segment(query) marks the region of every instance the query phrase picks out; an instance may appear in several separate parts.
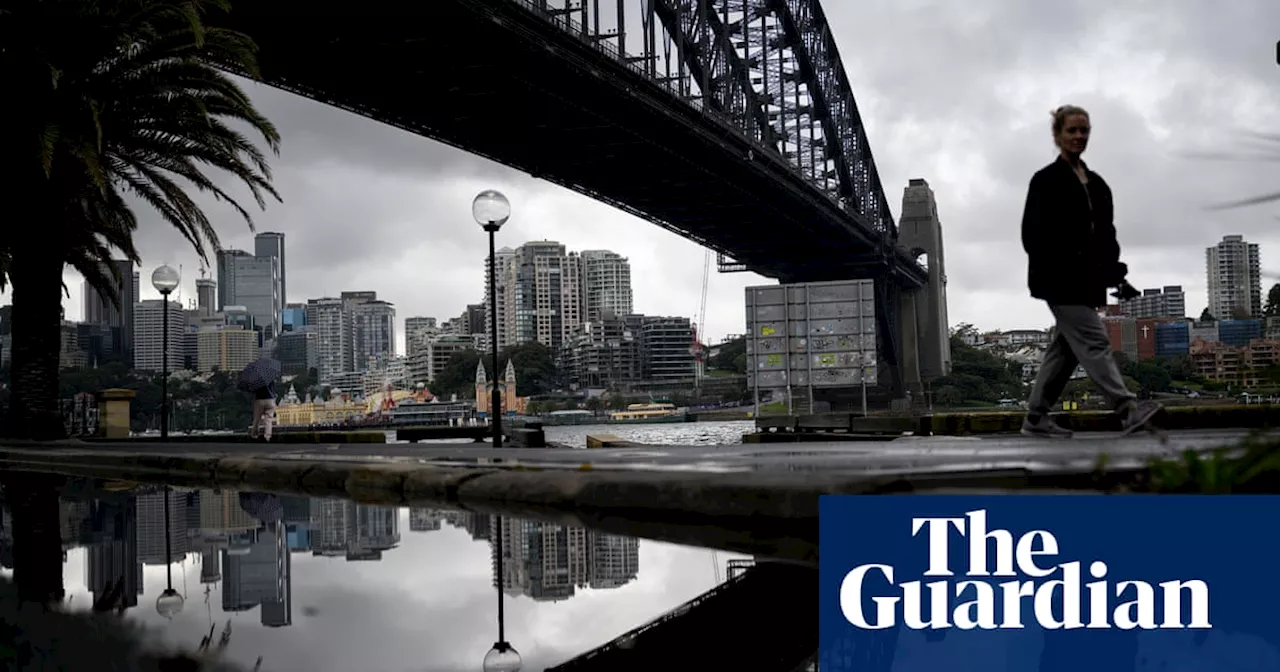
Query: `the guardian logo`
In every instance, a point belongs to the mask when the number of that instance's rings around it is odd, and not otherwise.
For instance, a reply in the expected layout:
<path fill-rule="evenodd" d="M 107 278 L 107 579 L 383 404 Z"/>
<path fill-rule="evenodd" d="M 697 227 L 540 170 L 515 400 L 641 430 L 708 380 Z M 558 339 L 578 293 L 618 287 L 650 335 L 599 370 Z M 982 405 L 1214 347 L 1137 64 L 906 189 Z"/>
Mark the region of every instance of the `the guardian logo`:
<path fill-rule="evenodd" d="M 896 627 L 900 620 L 908 629 L 1024 629 L 1024 613 L 1045 629 L 1168 629 L 1209 628 L 1209 588 L 1205 580 L 1170 580 L 1154 586 L 1144 581 L 1125 580 L 1113 583 L 1107 580 L 1108 567 L 1103 560 L 1094 560 L 1086 566 L 1092 580 L 1082 584 L 1082 561 L 1058 562 L 1059 545 L 1051 531 L 1033 530 L 1015 539 L 1009 530 L 987 528 L 987 510 L 976 510 L 955 518 L 912 518 L 911 536 L 927 535 L 929 565 L 924 577 L 954 577 L 949 561 L 949 542 L 952 528 L 968 541 L 968 567 L 963 580 L 909 581 L 895 584 L 895 567 L 884 564 L 863 564 L 848 571 L 840 585 L 839 603 L 845 619 L 857 628 L 875 630 Z M 874 603 L 874 616 L 869 619 L 863 605 L 866 596 Z M 987 556 L 994 545 L 994 571 Z M 1189 598 L 1189 609 L 1184 609 L 1184 596 Z M 1013 577 L 1003 582 L 990 577 Z"/>

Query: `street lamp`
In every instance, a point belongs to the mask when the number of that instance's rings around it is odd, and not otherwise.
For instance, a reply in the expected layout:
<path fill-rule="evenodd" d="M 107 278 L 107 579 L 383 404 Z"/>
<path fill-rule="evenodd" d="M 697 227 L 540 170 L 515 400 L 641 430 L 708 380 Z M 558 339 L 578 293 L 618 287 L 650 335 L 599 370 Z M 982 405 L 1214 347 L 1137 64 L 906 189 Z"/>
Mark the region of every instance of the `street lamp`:
<path fill-rule="evenodd" d="M 156 611 L 162 616 L 170 619 L 183 610 L 184 598 L 173 588 L 172 577 L 172 565 L 170 503 L 172 492 L 170 486 L 165 486 L 163 493 L 164 500 L 165 554 L 166 561 L 167 587 L 157 599 L 156 604 Z"/>
<path fill-rule="evenodd" d="M 505 640 L 504 621 L 504 603 L 503 586 L 505 582 L 505 575 L 503 567 L 503 558 L 505 550 L 505 541 L 503 537 L 503 516 L 495 516 L 497 522 L 494 546 L 497 555 L 496 570 L 496 580 L 498 596 L 498 640 L 490 651 L 485 655 L 482 665 L 483 672 L 519 672 L 522 666 L 522 659 L 519 653 Z"/>
<path fill-rule="evenodd" d="M 178 285 L 180 281 L 179 272 L 167 265 L 162 265 L 153 272 L 151 279 L 153 286 L 162 296 L 162 382 L 161 426 L 160 430 L 162 439 L 167 439 L 169 423 L 169 400 L 167 394 L 168 368 L 168 298 L 170 294 Z"/>
<path fill-rule="evenodd" d="M 490 305 L 490 333 L 492 384 L 490 403 L 490 411 L 493 435 L 492 446 L 499 449 L 502 445 L 501 420 L 501 394 L 497 383 L 500 373 L 499 366 L 496 287 L 496 267 L 495 234 L 509 218 L 511 213 L 510 203 L 503 194 L 495 190 L 484 190 L 473 199 L 472 209 L 473 217 L 489 235 L 489 261 L 488 266 Z"/>

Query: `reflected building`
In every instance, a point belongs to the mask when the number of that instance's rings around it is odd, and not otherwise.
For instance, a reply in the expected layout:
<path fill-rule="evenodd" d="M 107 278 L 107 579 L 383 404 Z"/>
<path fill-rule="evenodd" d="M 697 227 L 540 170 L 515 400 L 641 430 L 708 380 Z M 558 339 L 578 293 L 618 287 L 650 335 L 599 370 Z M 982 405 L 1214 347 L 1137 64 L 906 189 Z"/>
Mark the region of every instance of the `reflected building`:
<path fill-rule="evenodd" d="M 442 521 L 450 526 L 468 531 L 473 539 L 490 542 L 494 587 L 500 585 L 505 593 L 526 596 L 539 601 L 556 601 L 572 597 L 578 589 L 614 589 L 629 583 L 639 575 L 639 542 L 637 538 L 603 533 L 578 527 L 564 526 L 503 516 L 501 540 L 496 538 L 498 517 L 466 512 L 410 509 L 411 531 L 431 531 L 435 521 Z M 503 576 L 497 575 L 498 553 L 503 553 Z"/>
<path fill-rule="evenodd" d="M 313 555 L 324 556 L 343 556 L 349 561 L 380 560 L 382 552 L 396 547 L 400 540 L 397 509 L 392 507 L 365 505 L 343 500 L 313 499 L 312 510 L 315 515 L 315 527 L 311 531 L 311 542 Z"/>
<path fill-rule="evenodd" d="M 588 559 L 589 565 L 589 576 L 588 587 L 592 589 L 608 589 L 617 588 L 638 577 L 639 561 L 639 542 L 637 538 L 598 533 L 589 533 Z"/>
<path fill-rule="evenodd" d="M 409 523 L 410 531 L 417 532 L 436 531 L 442 529 L 442 524 L 444 521 L 444 512 L 435 509 L 414 507 L 409 509 Z"/>
<path fill-rule="evenodd" d="M 212 549 L 207 549 L 201 552 L 201 562 L 200 583 L 205 584 L 215 584 L 221 581 L 221 555 L 220 551 Z"/>
<path fill-rule="evenodd" d="M 11 515 L 6 507 L 0 514 L 0 567 L 10 570 L 14 569 L 13 548 L 13 536 Z"/>
<path fill-rule="evenodd" d="M 172 490 L 136 495 L 137 519 L 137 553 L 140 562 L 145 565 L 167 565 L 181 560 L 190 549 L 189 535 L 185 524 L 186 508 L 185 493 Z M 170 508 L 169 547 L 170 555 L 166 559 L 165 509 L 166 501 Z"/>
<path fill-rule="evenodd" d="M 291 625 L 292 608 L 291 599 L 291 555 L 288 548 L 283 522 L 266 523 L 251 534 L 252 542 L 247 544 L 238 539 L 221 552 L 222 569 L 224 574 L 221 590 L 221 605 L 224 612 L 237 612 L 259 607 L 262 626 L 278 627 Z"/>
<path fill-rule="evenodd" d="M 116 583 L 122 583 L 118 607 L 129 608 L 137 606 L 139 596 L 143 594 L 143 564 L 140 558 L 140 544 L 138 536 L 138 521 L 137 498 L 129 495 L 108 500 L 98 499 L 89 503 L 88 510 L 85 569 L 85 585 L 97 603 Z M 163 543 L 163 527 L 161 527 L 161 543 Z"/>
<path fill-rule="evenodd" d="M 319 501 L 309 497 L 292 496 L 280 495 L 283 512 L 283 520 L 285 524 L 287 545 L 291 552 L 308 552 L 312 550 L 311 532 L 315 526 L 313 510 L 313 501 Z"/>

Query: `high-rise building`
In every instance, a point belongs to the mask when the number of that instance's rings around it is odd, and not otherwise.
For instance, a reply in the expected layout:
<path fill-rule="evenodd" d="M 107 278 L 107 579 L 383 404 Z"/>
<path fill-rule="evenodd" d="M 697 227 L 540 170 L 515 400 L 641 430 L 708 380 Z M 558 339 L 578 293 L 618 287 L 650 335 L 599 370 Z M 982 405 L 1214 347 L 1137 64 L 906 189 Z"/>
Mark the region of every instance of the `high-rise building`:
<path fill-rule="evenodd" d="M 487 257 L 484 264 L 485 272 L 485 297 L 483 306 L 484 314 L 482 345 L 486 351 L 491 351 L 492 347 L 490 343 L 491 326 L 495 318 L 491 314 L 491 299 L 496 292 L 498 350 L 505 348 L 514 343 L 514 319 L 512 315 L 513 305 L 514 281 L 511 275 L 511 268 L 516 252 L 508 247 L 503 247 L 494 254 L 494 276 L 496 280 L 496 287 L 490 286 L 490 261 Z"/>
<path fill-rule="evenodd" d="M 344 291 L 339 295 L 351 329 L 349 362 L 351 367 L 345 371 L 366 371 L 372 363 L 383 362 L 395 355 L 395 312 L 393 304 L 378 300 L 376 291 Z"/>
<path fill-rule="evenodd" d="M 1120 303 L 1121 314 L 1128 317 L 1143 319 L 1152 318 L 1186 318 L 1186 312 L 1185 295 L 1181 286 L 1172 285 L 1161 288 L 1144 289 L 1141 296 Z"/>
<path fill-rule="evenodd" d="M 203 316 L 211 316 L 218 312 L 217 282 L 210 278 L 201 277 L 196 280 L 197 298 L 197 309 L 199 314 Z"/>
<path fill-rule="evenodd" d="M 1216 245 L 1206 249 L 1206 264 L 1208 295 L 1208 311 L 1219 320 L 1255 317 L 1261 317 L 1262 302 L 1259 245 L 1245 241 L 1242 235 L 1227 235 Z"/>
<path fill-rule="evenodd" d="M 436 317 L 407 317 L 405 323 L 406 356 L 412 356 L 426 343 L 425 339 L 440 332 Z"/>
<path fill-rule="evenodd" d="M 581 288 L 581 258 L 575 253 L 566 252 L 565 245 L 552 241 L 528 242 L 513 251 L 498 255 L 499 347 L 539 342 L 557 353 L 582 321 Z"/>
<path fill-rule="evenodd" d="M 232 328 L 205 328 L 198 331 L 197 344 L 197 366 L 199 371 L 206 372 L 217 370 L 230 373 L 238 372 L 258 358 L 259 349 L 256 334 L 248 330 Z"/>
<path fill-rule="evenodd" d="M 331 377 L 353 370 L 353 343 L 354 333 L 350 314 L 345 308 L 342 298 L 327 297 L 308 301 L 306 311 L 306 322 L 315 332 L 313 344 L 315 350 L 314 359 L 321 383 L 326 383 Z"/>
<path fill-rule="evenodd" d="M 282 331 L 285 332 L 295 331 L 307 325 L 306 316 L 306 303 L 288 303 L 285 307 L 282 313 Z"/>
<path fill-rule="evenodd" d="M 168 371 L 173 372 L 183 369 L 186 350 L 186 314 L 178 302 L 157 299 L 143 301 L 136 305 L 134 312 L 134 337 L 133 360 L 135 369 L 146 371 L 159 372 L 165 359 L 164 316 L 167 307 L 168 313 L 168 345 L 167 349 Z"/>
<path fill-rule="evenodd" d="M 278 259 L 279 277 L 279 300 L 282 307 L 287 301 L 286 280 L 285 245 L 285 234 L 276 232 L 263 232 L 255 235 L 255 249 L 254 256 L 261 258 L 272 257 Z"/>
<path fill-rule="evenodd" d="M 139 288 L 139 273 L 135 271 L 132 262 L 128 260 L 112 260 L 111 265 L 120 278 L 117 288 L 119 299 L 118 307 L 86 282 L 83 286 L 83 321 L 88 324 L 99 325 L 119 329 L 117 344 L 119 349 L 115 354 L 127 359 L 133 350 L 134 330 L 134 307 L 140 301 Z M 103 268 L 104 272 L 110 274 L 111 268 Z"/>
<path fill-rule="evenodd" d="M 351 304 L 349 308 L 354 332 L 353 345 L 355 371 L 363 371 L 369 369 L 377 363 L 384 363 L 395 356 L 395 307 L 390 302 L 374 299 Z"/>
<path fill-rule="evenodd" d="M 228 249 L 218 252 L 218 283 L 219 311 L 231 305 L 244 306 L 254 318 L 255 323 L 263 332 L 265 338 L 273 338 L 280 333 L 283 305 L 280 295 L 280 259 L 274 256 L 258 257 L 241 250 Z"/>
<path fill-rule="evenodd" d="M 647 380 L 678 380 L 693 379 L 696 374 L 696 364 L 691 349 L 693 334 L 693 328 L 689 318 L 679 317 L 644 316 L 641 326 L 641 337 L 643 357 L 643 377 Z"/>
<path fill-rule="evenodd" d="M 633 313 L 631 277 L 631 271 L 628 259 L 609 250 L 586 250 L 581 252 L 581 271 L 582 288 L 581 293 L 585 319 L 593 322 L 600 320 L 603 315 L 625 316 Z"/>
<path fill-rule="evenodd" d="M 275 358 L 281 362 L 283 372 L 289 375 L 305 374 L 312 368 L 318 368 L 318 360 L 317 335 L 313 327 L 304 325 L 285 332 L 276 340 Z"/>
<path fill-rule="evenodd" d="M 484 304 L 468 304 L 464 313 L 466 328 L 465 335 L 476 334 L 481 334 L 485 333 L 486 324 L 485 320 L 486 312 L 486 308 Z"/>

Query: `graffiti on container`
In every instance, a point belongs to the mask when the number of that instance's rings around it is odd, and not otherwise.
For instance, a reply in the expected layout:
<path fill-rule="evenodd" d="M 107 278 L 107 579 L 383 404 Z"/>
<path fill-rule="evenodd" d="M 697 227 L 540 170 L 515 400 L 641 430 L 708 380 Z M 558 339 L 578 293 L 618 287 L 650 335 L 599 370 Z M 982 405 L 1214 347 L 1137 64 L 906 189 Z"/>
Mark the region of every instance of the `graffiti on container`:
<path fill-rule="evenodd" d="M 812 349 L 815 351 L 857 349 L 862 344 L 853 337 L 845 336 L 835 336 L 833 337 L 817 337 L 812 339 Z"/>

